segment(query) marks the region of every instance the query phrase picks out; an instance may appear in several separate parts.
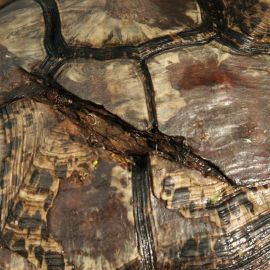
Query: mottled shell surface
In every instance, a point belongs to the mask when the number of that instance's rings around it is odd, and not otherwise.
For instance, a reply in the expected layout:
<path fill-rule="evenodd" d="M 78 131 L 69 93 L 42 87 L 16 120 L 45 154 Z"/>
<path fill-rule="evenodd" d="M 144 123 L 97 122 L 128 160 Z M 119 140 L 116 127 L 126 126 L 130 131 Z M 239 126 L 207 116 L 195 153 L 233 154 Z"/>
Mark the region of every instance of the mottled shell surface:
<path fill-rule="evenodd" d="M 0 242 L 0 269 L 19 270 L 37 269 L 58 270 L 270 270 L 270 123 L 270 0 L 170 0 L 25 0 L 13 1 L 0 1 Z"/>

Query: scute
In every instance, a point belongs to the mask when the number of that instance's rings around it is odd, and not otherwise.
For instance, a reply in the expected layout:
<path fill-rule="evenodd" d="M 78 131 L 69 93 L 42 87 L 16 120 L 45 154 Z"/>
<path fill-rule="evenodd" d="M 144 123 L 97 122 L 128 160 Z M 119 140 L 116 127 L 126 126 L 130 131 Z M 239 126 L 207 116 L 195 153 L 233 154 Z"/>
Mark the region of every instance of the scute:
<path fill-rule="evenodd" d="M 194 0 L 185 1 L 179 5 L 177 1 L 173 1 L 175 6 L 173 9 L 163 1 L 135 0 L 99 0 L 63 1 L 58 1 L 61 18 L 63 35 L 69 44 L 74 44 L 88 45 L 92 47 L 98 47 L 124 45 L 134 45 L 142 43 L 154 38 L 179 32 L 195 26 L 199 25 L 201 21 L 199 8 Z M 181 17 L 181 20 L 177 20 L 175 15 Z"/>
<path fill-rule="evenodd" d="M 145 94 L 143 78 L 137 62 L 130 60 L 95 61 L 79 60 L 77 62 L 64 64 L 55 76 L 57 81 L 66 89 L 77 96 L 85 100 L 88 100 L 104 106 L 108 110 L 133 125 L 137 128 L 142 130 L 146 129 L 150 126 Z"/>
<path fill-rule="evenodd" d="M 154 155 L 151 158 L 153 195 L 151 199 L 154 219 L 156 250 L 160 269 L 201 269 L 202 265 L 206 269 L 226 269 L 234 262 L 233 269 L 239 269 L 243 261 L 248 261 L 261 250 L 267 250 L 269 245 L 269 216 L 270 194 L 269 190 L 262 187 L 255 189 L 244 188 L 240 189 L 234 189 L 224 183 L 215 183 L 215 179 L 205 178 L 191 170 L 181 167 L 177 164 Z M 164 191 L 164 183 L 170 177 L 170 183 Z M 166 208 L 160 201 L 165 202 Z"/>
<path fill-rule="evenodd" d="M 154 86 L 157 109 L 157 117 L 160 131 L 172 136 L 184 136 L 189 144 L 202 156 L 216 164 L 224 173 L 240 184 L 244 184 L 267 181 L 269 177 L 269 168 L 270 154 L 268 150 L 269 146 L 270 128 L 267 120 L 270 109 L 267 101 L 270 97 L 268 89 L 269 82 L 270 56 L 237 56 L 231 51 L 215 44 L 203 46 L 177 50 L 159 55 L 152 59 L 148 63 Z"/>
<path fill-rule="evenodd" d="M 75 267 L 79 267 L 84 265 L 89 269 L 102 269 L 106 270 L 115 269 L 120 269 L 131 262 L 141 260 L 137 247 L 132 204 L 130 202 L 132 198 L 131 172 L 101 156 L 99 159 L 91 180 L 85 183 L 83 190 L 79 184 L 65 181 L 55 202 L 55 205 L 49 215 L 49 223 L 54 239 L 61 241 L 61 242 L 69 260 L 74 262 Z M 91 196 L 91 200 L 89 202 L 89 196 Z"/>
<path fill-rule="evenodd" d="M 21 66 L 28 71 L 32 71 L 36 67 L 43 61 L 46 56 L 45 49 L 43 42 L 45 33 L 45 28 L 42 10 L 38 4 L 33 1 L 23 0 L 21 1 L 16 1 L 8 5 L 0 10 L 0 44 L 6 47 L 15 57 L 19 59 Z"/>

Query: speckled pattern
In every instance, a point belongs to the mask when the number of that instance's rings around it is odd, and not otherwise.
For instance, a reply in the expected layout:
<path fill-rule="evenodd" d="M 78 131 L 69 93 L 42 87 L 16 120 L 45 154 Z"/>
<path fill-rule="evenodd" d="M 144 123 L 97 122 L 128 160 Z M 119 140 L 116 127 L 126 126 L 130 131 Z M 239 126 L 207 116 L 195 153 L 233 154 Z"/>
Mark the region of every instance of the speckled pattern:
<path fill-rule="evenodd" d="M 83 181 L 86 175 L 91 171 L 92 161 L 96 159 L 95 154 L 90 152 L 85 145 L 76 140 L 77 129 L 62 116 L 54 113 L 48 106 L 29 100 L 24 100 L 7 106 L 2 109 L 3 125 L 2 129 L 6 132 L 1 134 L 2 148 L 1 155 L 3 178 L 3 185 L 1 189 L 1 196 L 2 210 L 1 217 L 2 241 L 5 246 L 18 253 L 40 268 L 45 269 L 55 260 L 50 258 L 57 255 L 63 268 L 65 264 L 61 246 L 51 238 L 47 226 L 47 213 L 57 193 L 60 179 L 70 176 L 73 171 L 77 171 L 78 177 Z"/>
<path fill-rule="evenodd" d="M 247 34 L 253 39 L 257 42 L 269 43 L 270 39 L 270 0 L 248 0 L 243 3 L 242 1 L 238 1 L 224 0 L 224 2 L 227 7 L 228 18 L 229 24 L 232 28 L 234 30 L 241 33 Z"/>
<path fill-rule="evenodd" d="M 152 200 L 154 220 L 156 231 L 156 248 L 159 262 L 167 269 L 178 269 L 182 265 L 197 267 L 201 265 L 207 265 L 207 269 L 215 269 L 218 265 L 225 268 L 233 260 L 237 266 L 242 258 L 248 258 L 248 252 L 258 252 L 268 246 L 269 240 L 269 217 L 270 195 L 269 190 L 263 187 L 253 188 L 243 188 L 235 190 L 226 184 L 217 183 L 215 179 L 205 178 L 191 170 L 181 167 L 176 163 L 172 163 L 154 155 L 151 157 L 153 194 Z M 166 210 L 157 198 L 166 202 Z M 208 259 L 215 257 L 214 261 Z"/>

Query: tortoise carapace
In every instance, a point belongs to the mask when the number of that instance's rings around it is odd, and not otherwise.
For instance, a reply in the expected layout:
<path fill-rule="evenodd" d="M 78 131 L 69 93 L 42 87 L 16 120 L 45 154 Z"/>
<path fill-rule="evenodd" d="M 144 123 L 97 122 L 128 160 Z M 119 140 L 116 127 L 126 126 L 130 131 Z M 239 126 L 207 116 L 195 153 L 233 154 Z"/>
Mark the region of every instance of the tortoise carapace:
<path fill-rule="evenodd" d="M 48 0 L 0 0 L 0 229 L 1 233 L 0 269 L 100 270 L 270 270 L 270 125 L 268 120 L 270 116 L 270 0 L 264 0 Z"/>

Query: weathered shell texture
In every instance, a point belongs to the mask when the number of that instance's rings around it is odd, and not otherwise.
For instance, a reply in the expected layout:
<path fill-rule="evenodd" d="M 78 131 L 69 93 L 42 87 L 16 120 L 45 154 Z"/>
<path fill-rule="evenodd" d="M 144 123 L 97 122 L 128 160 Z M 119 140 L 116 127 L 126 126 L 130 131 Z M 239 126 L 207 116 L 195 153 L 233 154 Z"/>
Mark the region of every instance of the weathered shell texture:
<path fill-rule="evenodd" d="M 270 0 L 264 0 L 59 0 L 5 0 L 0 2 L 0 258 L 0 269 L 11 270 L 42 269 L 57 270 L 270 270 L 270 123 Z"/>

